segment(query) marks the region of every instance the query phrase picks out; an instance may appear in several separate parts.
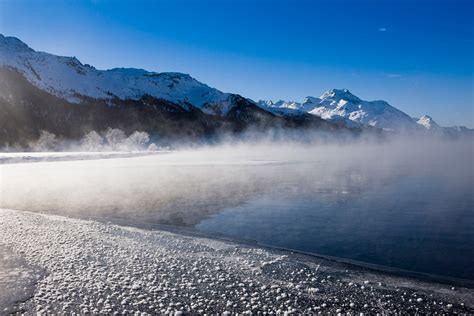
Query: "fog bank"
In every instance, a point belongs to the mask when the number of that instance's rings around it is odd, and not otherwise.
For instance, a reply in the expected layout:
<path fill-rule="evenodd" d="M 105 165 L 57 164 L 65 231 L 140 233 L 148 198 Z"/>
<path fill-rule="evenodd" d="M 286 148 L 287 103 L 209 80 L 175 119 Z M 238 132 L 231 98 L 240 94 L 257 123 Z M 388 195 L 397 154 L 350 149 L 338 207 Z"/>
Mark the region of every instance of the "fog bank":
<path fill-rule="evenodd" d="M 413 140 L 399 138 L 385 141 L 359 139 L 355 142 L 320 143 L 274 142 L 257 141 L 251 142 L 234 142 L 216 146 L 204 146 L 158 155 L 118 159 L 8 164 L 0 165 L 0 207 L 83 216 L 112 217 L 182 225 L 193 225 L 203 218 L 227 208 L 241 204 L 258 195 L 276 192 L 305 192 L 316 195 L 321 192 L 331 192 L 334 197 L 363 194 L 362 190 L 372 190 L 403 177 L 415 175 L 443 183 L 443 190 L 465 190 L 473 185 L 473 143 L 469 141 L 448 141 L 431 138 Z"/>

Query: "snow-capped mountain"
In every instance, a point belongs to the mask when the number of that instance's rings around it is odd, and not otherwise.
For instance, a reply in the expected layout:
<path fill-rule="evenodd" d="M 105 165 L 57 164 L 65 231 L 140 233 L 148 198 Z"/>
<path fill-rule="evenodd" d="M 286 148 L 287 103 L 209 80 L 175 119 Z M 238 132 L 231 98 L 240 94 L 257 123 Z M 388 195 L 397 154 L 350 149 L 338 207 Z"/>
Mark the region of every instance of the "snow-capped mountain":
<path fill-rule="evenodd" d="M 40 135 L 41 131 L 45 130 L 67 139 L 79 139 L 91 130 L 103 131 L 109 128 L 118 128 L 128 133 L 139 130 L 168 139 L 209 139 L 230 133 L 239 133 L 246 130 L 267 131 L 274 128 L 282 129 L 322 129 L 328 131 L 342 130 L 355 134 L 368 130 L 379 133 L 381 129 L 393 131 L 406 130 L 436 130 L 438 125 L 428 116 L 415 120 L 383 101 L 365 101 L 355 96 L 346 89 L 341 90 L 335 89 L 329 90 L 319 97 L 306 97 L 303 102 L 269 101 L 256 102 L 236 94 L 222 92 L 196 80 L 187 74 L 172 72 L 157 73 L 135 68 L 116 68 L 108 70 L 99 70 L 90 65 L 84 64 L 74 57 L 64 57 L 34 50 L 17 38 L 0 35 L 0 144 L 23 146 Z M 441 128 L 442 133 L 452 135 L 472 133 L 470 129 L 460 128 Z"/>
<path fill-rule="evenodd" d="M 135 131 L 145 131 L 165 142 L 213 140 L 225 135 L 242 133 L 247 130 L 254 132 L 264 132 L 270 129 L 318 129 L 332 131 L 345 129 L 315 116 L 307 114 L 295 117 L 282 117 L 260 108 L 255 102 L 236 94 L 222 92 L 198 81 L 186 74 L 178 73 L 157 73 L 140 69 L 120 68 L 105 70 L 98 70 L 92 66 L 83 64 L 73 57 L 63 57 L 33 50 L 20 40 L 13 37 L 6 37 L 0 34 L 0 146 L 24 148 L 37 139 L 42 131 L 47 131 L 65 139 L 78 140 L 92 130 L 100 132 L 110 128 L 118 128 L 129 134 Z"/>
<path fill-rule="evenodd" d="M 43 90 L 74 103 L 81 103 L 84 97 L 110 100 L 116 98 L 124 100 L 128 99 L 137 100 L 146 95 L 172 102 L 185 108 L 191 105 L 209 114 L 226 115 L 233 105 L 231 95 L 210 87 L 196 80 L 187 74 L 165 72 L 159 73 L 146 71 L 142 69 L 126 68 L 118 68 L 107 70 L 98 70 L 91 66 L 82 64 L 76 57 L 63 57 L 33 50 L 20 40 L 13 37 L 6 37 L 0 34 L 0 65 L 11 67 L 19 71 L 34 85 Z"/>
<path fill-rule="evenodd" d="M 396 130 L 416 129 L 420 127 L 414 122 L 410 116 L 381 100 L 373 101 L 365 101 L 352 94 L 348 89 L 331 89 L 322 94 L 319 98 L 313 97 L 306 97 L 302 103 L 280 101 L 276 102 L 268 101 L 258 101 L 259 106 L 276 114 L 286 114 L 309 113 L 330 121 L 343 122 L 350 127 L 369 125 L 386 130 Z"/>
<path fill-rule="evenodd" d="M 423 115 L 422 117 L 418 118 L 412 118 L 416 123 L 423 127 L 425 131 L 435 135 L 440 135 L 453 137 L 464 136 L 474 136 L 474 129 L 470 129 L 464 126 L 459 126 L 443 127 L 436 123 L 433 118 L 427 115 Z"/>
<path fill-rule="evenodd" d="M 428 130 L 438 130 L 442 128 L 428 115 L 424 115 L 418 119 L 415 118 L 416 123 L 422 126 Z"/>

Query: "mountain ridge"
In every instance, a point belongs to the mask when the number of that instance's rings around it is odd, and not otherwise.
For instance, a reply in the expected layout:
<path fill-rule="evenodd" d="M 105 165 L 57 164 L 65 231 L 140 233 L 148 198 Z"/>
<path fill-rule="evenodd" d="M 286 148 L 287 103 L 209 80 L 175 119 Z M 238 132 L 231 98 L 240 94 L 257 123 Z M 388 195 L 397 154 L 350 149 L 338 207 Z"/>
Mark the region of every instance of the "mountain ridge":
<path fill-rule="evenodd" d="M 347 89 L 331 89 L 324 92 L 319 98 L 310 96 L 306 97 L 302 103 L 280 101 L 276 103 L 265 101 L 259 101 L 258 103 L 261 107 L 277 113 L 288 112 L 294 113 L 299 112 L 303 112 L 315 115 L 330 121 L 343 121 L 350 127 L 368 125 L 390 131 L 405 130 L 415 130 L 420 127 L 410 116 L 392 106 L 387 102 L 382 100 L 368 101 L 363 100 L 353 94 Z"/>
<path fill-rule="evenodd" d="M 0 65 L 9 66 L 18 70 L 32 83 L 38 87 L 72 103 L 81 103 L 81 97 L 88 97 L 109 100 L 114 98 L 139 100 L 145 94 L 181 105 L 186 108 L 188 103 L 210 114 L 225 114 L 230 110 L 231 106 L 229 99 L 232 94 L 222 92 L 196 80 L 188 74 L 173 72 L 152 72 L 136 68 L 114 68 L 106 70 L 99 70 L 87 64 L 83 64 L 75 57 L 58 56 L 51 54 L 34 50 L 17 38 L 0 35 Z M 219 104 L 219 113 L 214 113 L 216 104 Z"/>
<path fill-rule="evenodd" d="M 231 135 L 248 132 L 259 133 L 275 129 L 310 129 L 335 132 L 345 129 L 310 115 L 299 116 L 292 118 L 276 116 L 260 108 L 243 97 L 236 95 L 230 96 L 233 106 L 225 116 L 208 114 L 191 105 L 186 108 L 172 102 L 146 95 L 137 100 L 83 98 L 81 104 L 72 103 L 37 87 L 27 80 L 21 73 L 14 69 L 0 66 L 0 137 L 0 147 L 23 150 L 40 137 L 42 131 L 47 131 L 65 140 L 77 141 L 91 131 L 104 132 L 110 128 L 117 128 L 128 134 L 138 131 L 148 132 L 157 143 L 168 145 L 178 142 L 182 144 L 201 142 L 213 142 Z M 356 129 L 350 133 L 359 133 Z"/>
<path fill-rule="evenodd" d="M 49 109 L 44 112 L 51 116 L 59 116 L 44 102 L 44 98 L 59 104 L 56 111 L 68 117 L 58 117 L 59 121 L 69 122 L 72 126 L 81 123 L 82 127 L 71 127 L 71 132 L 57 126 L 56 130 L 66 135 L 77 137 L 79 132 L 90 126 L 101 129 L 111 125 L 129 130 L 125 112 L 133 117 L 133 126 L 145 130 L 152 132 L 159 131 L 165 134 L 171 131 L 181 135 L 179 128 L 173 127 L 167 130 L 158 125 L 173 126 L 179 122 L 196 130 L 196 134 L 206 135 L 223 131 L 239 132 L 255 125 L 260 129 L 279 127 L 299 128 L 348 129 L 357 133 L 364 129 L 370 130 L 374 128 L 388 131 L 413 130 L 432 130 L 418 119 L 414 119 L 382 100 L 364 101 L 346 89 L 329 89 L 319 97 L 308 96 L 301 103 L 282 101 L 254 101 L 236 94 L 223 92 L 200 82 L 188 74 L 176 72 L 153 72 L 137 68 L 114 68 L 106 70 L 99 70 L 89 64 L 83 64 L 75 57 L 60 56 L 36 51 L 17 38 L 0 35 L 0 70 L 4 79 L 0 91 L 0 103 L 6 109 L 5 113 L 16 113 L 18 119 L 20 111 L 32 111 L 36 120 L 42 121 L 37 128 L 47 129 L 49 124 L 54 124 L 32 105 L 39 104 Z M 463 127 L 449 129 L 451 134 L 470 130 Z M 73 105 L 89 105 L 86 110 L 73 109 Z M 10 126 L 9 133 L 15 133 L 7 116 L 4 123 Z M 33 93 L 27 94 L 15 88 L 15 84 Z M 110 115 L 110 119 L 93 117 L 92 112 L 96 115 Z M 39 132 L 31 130 L 26 135 L 33 137 Z M 4 129 L 4 139 L 12 140 Z M 187 134 L 194 134 L 194 131 L 183 128 Z M 89 118 L 88 122 L 77 115 L 83 115 Z M 33 91 L 32 86 L 44 92 Z M 12 97 L 11 91 L 15 91 L 16 95 Z M 151 117 L 158 121 L 152 123 Z"/>

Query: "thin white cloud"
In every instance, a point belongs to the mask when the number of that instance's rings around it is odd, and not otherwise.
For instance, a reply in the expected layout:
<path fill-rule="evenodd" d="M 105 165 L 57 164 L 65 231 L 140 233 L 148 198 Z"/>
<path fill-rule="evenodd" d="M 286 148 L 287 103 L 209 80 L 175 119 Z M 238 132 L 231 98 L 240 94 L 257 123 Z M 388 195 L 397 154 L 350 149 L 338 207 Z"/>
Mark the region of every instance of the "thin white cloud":
<path fill-rule="evenodd" d="M 382 27 L 377 30 L 380 32 L 384 32 L 388 30 L 384 27 Z"/>
<path fill-rule="evenodd" d="M 400 74 L 387 74 L 387 77 L 390 78 L 400 78 L 403 76 Z"/>

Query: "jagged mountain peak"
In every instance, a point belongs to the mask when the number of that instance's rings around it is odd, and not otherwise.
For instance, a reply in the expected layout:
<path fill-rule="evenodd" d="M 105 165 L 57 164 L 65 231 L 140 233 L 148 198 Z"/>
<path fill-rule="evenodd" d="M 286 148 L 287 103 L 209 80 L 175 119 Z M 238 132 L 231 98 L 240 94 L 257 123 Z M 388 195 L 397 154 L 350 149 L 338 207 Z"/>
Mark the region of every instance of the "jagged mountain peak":
<path fill-rule="evenodd" d="M 433 118 L 428 115 L 424 115 L 418 119 L 416 119 L 416 123 L 426 128 L 427 129 L 439 129 L 440 127 L 433 119 Z"/>
<path fill-rule="evenodd" d="M 319 98 L 311 96 L 308 96 L 304 98 L 303 103 L 304 104 L 315 104 L 320 102 L 322 100 Z"/>
<path fill-rule="evenodd" d="M 26 44 L 19 39 L 15 37 L 8 36 L 4 36 L 4 35 L 0 33 L 0 47 L 5 48 L 12 50 L 28 52 L 35 51 L 32 49 Z"/>
<path fill-rule="evenodd" d="M 433 121 L 432 117 L 428 115 L 424 115 L 420 117 L 420 120 L 426 120 Z"/>
<path fill-rule="evenodd" d="M 397 130 L 418 128 L 418 125 L 406 114 L 388 104 L 387 102 L 379 100 L 375 101 L 366 101 L 361 99 L 353 94 L 347 89 L 330 89 L 323 93 L 320 98 L 310 97 L 306 97 L 302 103 L 292 102 L 280 102 L 269 104 L 263 101 L 259 102 L 259 105 L 271 111 L 281 113 L 294 114 L 309 113 L 320 117 L 326 120 L 340 123 L 343 122 L 350 127 L 368 125 L 388 130 Z"/>
<path fill-rule="evenodd" d="M 329 99 L 338 100 L 343 100 L 351 102 L 358 102 L 362 100 L 353 94 L 347 89 L 330 89 L 323 93 L 319 98 L 325 100 Z"/>
<path fill-rule="evenodd" d="M 434 119 L 430 116 L 425 114 L 425 116 L 424 114 L 421 118 L 420 116 L 420 120 L 423 119 L 430 120 L 431 121 Z"/>

